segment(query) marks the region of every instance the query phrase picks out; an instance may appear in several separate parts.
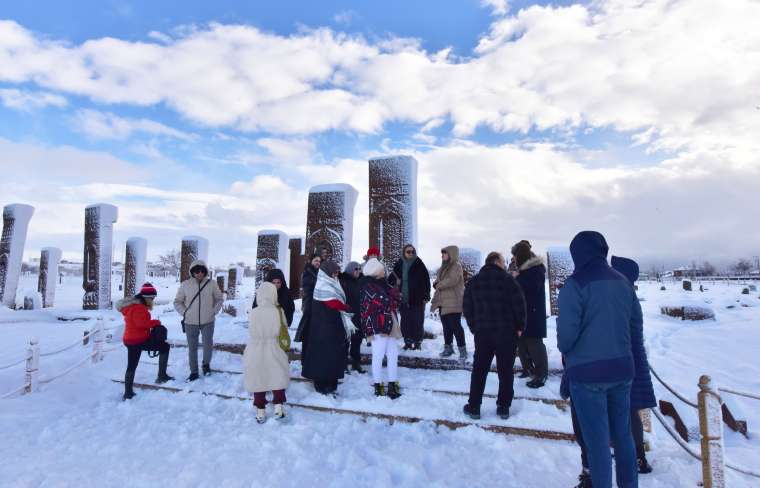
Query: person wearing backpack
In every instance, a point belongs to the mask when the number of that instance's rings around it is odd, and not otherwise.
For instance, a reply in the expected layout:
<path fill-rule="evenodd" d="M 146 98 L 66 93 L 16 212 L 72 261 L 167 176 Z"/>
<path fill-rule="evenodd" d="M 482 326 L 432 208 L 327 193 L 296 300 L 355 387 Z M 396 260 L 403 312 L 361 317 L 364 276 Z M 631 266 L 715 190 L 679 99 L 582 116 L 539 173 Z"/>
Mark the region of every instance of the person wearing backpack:
<path fill-rule="evenodd" d="M 256 409 L 256 421 L 263 424 L 266 420 L 266 392 L 273 391 L 274 416 L 277 421 L 286 418 L 283 405 L 286 401 L 285 391 L 289 384 L 290 374 L 287 354 L 279 341 L 282 328 L 287 326 L 283 311 L 278 304 L 278 290 L 272 282 L 262 282 L 256 293 L 256 307 L 249 314 L 249 339 L 243 355 L 244 371 L 244 383 L 246 390 L 254 395 L 254 405 Z"/>
<path fill-rule="evenodd" d="M 159 358 L 158 375 L 155 382 L 159 384 L 175 379 L 167 374 L 167 369 L 170 347 L 166 340 L 165 329 L 158 320 L 153 320 L 150 313 L 157 292 L 151 283 L 146 283 L 141 286 L 140 292 L 133 297 L 123 299 L 116 303 L 116 309 L 124 315 L 125 325 L 123 337 L 123 342 L 128 351 L 128 362 L 124 381 L 125 385 L 124 400 L 132 399 L 135 395 L 133 388 L 135 373 L 142 351 L 158 352 Z M 163 337 L 156 333 L 158 328 L 163 328 Z"/>
<path fill-rule="evenodd" d="M 182 325 L 187 338 L 190 370 L 188 381 L 194 381 L 199 378 L 198 369 L 198 343 L 199 335 L 202 335 L 203 356 L 203 374 L 208 376 L 211 372 L 210 363 L 212 356 L 215 315 L 221 310 L 223 303 L 223 295 L 216 282 L 208 277 L 208 269 L 204 261 L 196 260 L 191 263 L 190 268 L 191 277 L 181 283 L 177 292 L 174 302 L 174 309 L 183 316 Z"/>

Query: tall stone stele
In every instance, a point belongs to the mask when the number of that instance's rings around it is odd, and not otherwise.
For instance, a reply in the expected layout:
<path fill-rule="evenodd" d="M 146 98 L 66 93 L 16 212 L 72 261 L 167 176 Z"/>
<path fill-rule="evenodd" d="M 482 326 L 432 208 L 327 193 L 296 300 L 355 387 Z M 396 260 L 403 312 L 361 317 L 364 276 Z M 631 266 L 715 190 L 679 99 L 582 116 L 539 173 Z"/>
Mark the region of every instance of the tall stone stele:
<path fill-rule="evenodd" d="M 284 276 L 288 277 L 290 272 L 289 240 L 287 234 L 281 231 L 275 230 L 263 230 L 258 233 L 257 246 L 257 252 L 255 278 L 256 289 L 265 278 L 268 271 L 272 269 L 277 268 L 283 271 Z"/>
<path fill-rule="evenodd" d="M 289 239 L 290 261 L 290 271 L 288 279 L 288 284 L 290 292 L 291 298 L 295 300 L 300 298 L 301 278 L 305 267 L 306 259 L 303 248 L 304 239 L 300 236 L 296 236 Z"/>
<path fill-rule="evenodd" d="M 547 249 L 547 265 L 549 286 L 550 302 L 550 312 L 552 316 L 557 316 L 559 312 L 558 301 L 559 292 L 566 280 L 574 271 L 574 264 L 568 247 L 551 247 Z"/>
<path fill-rule="evenodd" d="M 192 262 L 199 259 L 203 261 L 208 265 L 208 252 L 209 244 L 207 239 L 197 236 L 187 236 L 182 238 L 181 249 L 180 281 L 184 281 L 190 278 L 190 266 Z"/>
<path fill-rule="evenodd" d="M 463 268 L 465 283 L 476 274 L 484 264 L 482 254 L 480 250 L 472 248 L 460 248 L 460 262 Z"/>
<path fill-rule="evenodd" d="M 232 300 L 236 299 L 236 293 L 238 282 L 238 268 L 233 266 L 228 269 L 227 280 L 227 299 Z"/>
<path fill-rule="evenodd" d="M 306 253 L 309 254 L 323 248 L 327 248 L 329 254 L 342 268 L 351 261 L 354 212 L 358 194 L 357 190 L 348 184 L 330 184 L 312 187 L 309 193 L 307 217 L 306 242 Z"/>
<path fill-rule="evenodd" d="M 417 183 L 418 163 L 413 157 L 404 155 L 373 158 L 369 160 L 369 245 L 380 249 L 386 263 L 391 266 L 401 257 L 403 246 L 407 244 L 417 245 Z"/>
<path fill-rule="evenodd" d="M 132 237 L 127 240 L 126 245 L 124 283 L 124 297 L 130 297 L 135 295 L 145 280 L 147 245 L 147 240 L 139 237 Z"/>
<path fill-rule="evenodd" d="M 54 306 L 54 303 L 59 264 L 61 259 L 62 253 L 60 249 L 52 247 L 46 247 L 41 250 L 40 265 L 40 269 L 38 281 L 38 291 L 42 298 L 42 304 L 43 308 L 49 308 Z"/>
<path fill-rule="evenodd" d="M 15 308 L 16 293 L 22 265 L 23 252 L 30 220 L 34 212 L 34 207 L 23 204 L 11 204 L 4 207 L 3 212 L 3 225 L 2 236 L 0 240 L 0 303 L 10 308 Z"/>
<path fill-rule="evenodd" d="M 108 204 L 96 204 L 86 207 L 85 212 L 83 279 L 84 296 L 83 301 L 83 309 L 88 310 L 95 310 L 108 309 L 112 308 L 111 293 L 111 281 L 113 230 L 113 225 L 118 219 L 118 207 Z"/>

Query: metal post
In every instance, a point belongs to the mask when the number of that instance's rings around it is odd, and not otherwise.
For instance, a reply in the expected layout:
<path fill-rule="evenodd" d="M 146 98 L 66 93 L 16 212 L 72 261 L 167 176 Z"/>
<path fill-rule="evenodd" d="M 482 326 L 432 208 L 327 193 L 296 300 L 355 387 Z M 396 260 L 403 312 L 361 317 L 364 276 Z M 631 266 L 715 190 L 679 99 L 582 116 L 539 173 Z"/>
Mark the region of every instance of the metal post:
<path fill-rule="evenodd" d="M 25 392 L 30 393 L 37 391 L 39 386 L 38 376 L 39 360 L 40 356 L 39 341 L 35 336 L 29 340 L 29 346 L 27 350 L 26 368 L 25 375 L 25 382 L 27 386 Z"/>
<path fill-rule="evenodd" d="M 703 374 L 699 381 L 698 403 L 701 441 L 701 449 L 703 480 L 703 488 L 725 488 L 725 459 L 724 455 L 721 399 L 709 376 Z"/>

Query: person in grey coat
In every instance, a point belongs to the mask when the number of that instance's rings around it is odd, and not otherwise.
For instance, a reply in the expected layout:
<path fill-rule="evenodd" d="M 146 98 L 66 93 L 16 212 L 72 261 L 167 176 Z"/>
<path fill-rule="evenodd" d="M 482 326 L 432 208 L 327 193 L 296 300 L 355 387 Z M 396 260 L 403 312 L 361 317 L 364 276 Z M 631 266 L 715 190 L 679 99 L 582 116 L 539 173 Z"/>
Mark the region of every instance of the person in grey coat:
<path fill-rule="evenodd" d="M 174 302 L 174 308 L 183 318 L 183 330 L 186 334 L 188 347 L 190 371 L 189 381 L 194 381 L 199 378 L 198 369 L 198 343 L 199 335 L 202 336 L 203 357 L 202 367 L 204 376 L 211 373 L 210 362 L 212 357 L 215 316 L 221 310 L 223 303 L 223 295 L 216 282 L 209 278 L 208 268 L 205 262 L 201 260 L 194 260 L 190 266 L 191 277 L 181 283 L 177 292 Z"/>

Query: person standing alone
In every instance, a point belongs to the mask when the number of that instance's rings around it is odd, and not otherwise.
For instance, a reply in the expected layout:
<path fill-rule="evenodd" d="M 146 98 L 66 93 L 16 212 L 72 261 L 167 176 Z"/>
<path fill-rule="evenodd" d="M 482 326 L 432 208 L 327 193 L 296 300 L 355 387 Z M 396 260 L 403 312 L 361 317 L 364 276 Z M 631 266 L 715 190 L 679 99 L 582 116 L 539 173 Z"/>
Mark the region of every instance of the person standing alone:
<path fill-rule="evenodd" d="M 423 261 L 418 257 L 414 246 L 409 244 L 403 247 L 402 258 L 395 263 L 392 274 L 389 279 L 389 284 L 396 286 L 400 289 L 402 300 L 400 308 L 401 322 L 401 329 L 404 340 L 404 350 L 420 350 L 424 335 L 425 304 L 430 301 L 431 286 L 429 273 Z"/>

